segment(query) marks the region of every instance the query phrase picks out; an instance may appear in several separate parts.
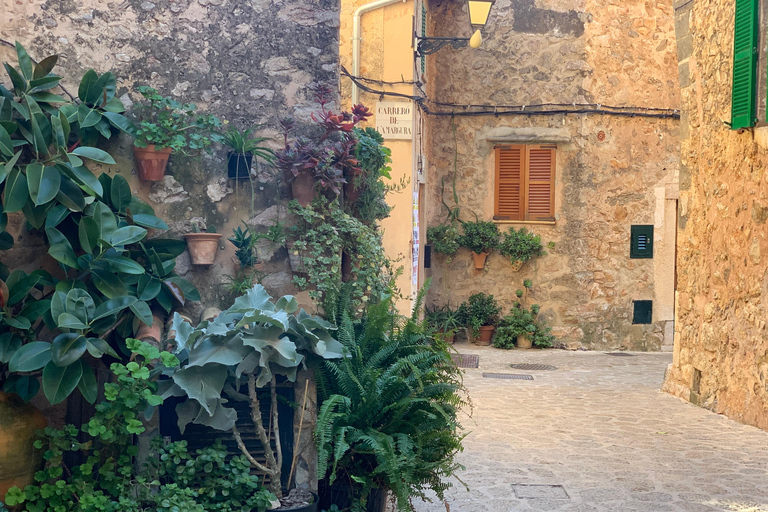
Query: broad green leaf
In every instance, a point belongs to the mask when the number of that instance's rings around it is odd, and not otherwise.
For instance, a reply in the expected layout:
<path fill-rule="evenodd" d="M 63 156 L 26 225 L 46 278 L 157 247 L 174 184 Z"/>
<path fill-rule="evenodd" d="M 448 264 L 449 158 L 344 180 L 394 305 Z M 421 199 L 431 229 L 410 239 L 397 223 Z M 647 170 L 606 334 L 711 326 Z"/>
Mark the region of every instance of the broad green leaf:
<path fill-rule="evenodd" d="M 53 75 L 31 80 L 29 84 L 30 90 L 30 94 L 36 93 L 49 90 L 58 85 L 61 80 L 61 77 Z"/>
<path fill-rule="evenodd" d="M 27 304 L 18 315 L 28 318 L 32 324 L 33 323 L 44 316 L 46 312 L 50 310 L 51 300 L 37 300 Z"/>
<path fill-rule="evenodd" d="M 197 288 L 189 281 L 183 278 L 179 277 L 169 277 L 166 281 L 174 284 L 178 286 L 182 291 L 185 300 L 198 301 L 200 300 L 200 294 Z"/>
<path fill-rule="evenodd" d="M 55 228 L 46 228 L 45 230 L 49 241 L 50 247 L 48 253 L 56 260 L 72 268 L 77 268 L 77 258 L 69 241 L 62 233 Z"/>
<path fill-rule="evenodd" d="M 90 90 L 97 81 L 98 81 L 99 77 L 97 73 L 93 69 L 89 69 L 83 76 L 79 85 L 78 92 L 78 96 L 81 101 L 86 102 Z"/>
<path fill-rule="evenodd" d="M 55 198 L 60 189 L 61 181 L 61 176 L 58 170 L 53 167 L 44 167 L 39 163 L 34 163 L 27 165 L 26 170 L 29 193 L 30 197 L 36 206 L 46 204 Z"/>
<path fill-rule="evenodd" d="M 56 205 L 49 210 L 45 221 L 45 227 L 56 227 L 71 213 L 69 209 L 63 205 Z"/>
<path fill-rule="evenodd" d="M 213 338 L 204 338 L 194 349 L 190 350 L 189 361 L 187 367 L 203 366 L 216 363 L 228 366 L 238 365 L 247 356 L 252 352 L 251 348 L 245 346 L 240 338 L 236 336 L 225 341 Z"/>
<path fill-rule="evenodd" d="M 32 138 L 31 143 L 33 144 L 35 153 L 39 156 L 48 156 L 49 152 L 48 147 L 50 143 L 52 130 L 50 123 L 45 115 L 41 113 L 35 113 L 31 115 L 30 122 Z M 25 94 L 25 98 L 30 107 L 32 111 L 32 105 L 37 106 L 36 102 Z"/>
<path fill-rule="evenodd" d="M 63 401 L 75 390 L 82 376 L 83 371 L 81 362 L 79 360 L 68 366 L 61 367 L 56 365 L 52 362 L 47 364 L 43 371 L 42 378 L 43 390 L 46 397 L 51 404 L 54 405 Z"/>
<path fill-rule="evenodd" d="M 86 99 L 87 103 L 96 105 L 102 107 L 111 99 L 113 98 L 116 90 L 116 81 L 114 75 L 110 72 L 106 72 L 100 76 L 98 80 L 89 88 Z"/>
<path fill-rule="evenodd" d="M 39 79 L 49 74 L 55 66 L 58 59 L 58 55 L 52 55 L 38 62 L 34 68 L 33 79 Z"/>
<path fill-rule="evenodd" d="M 85 198 L 82 191 L 72 180 L 67 177 L 62 177 L 60 185 L 60 190 L 56 197 L 57 200 L 68 208 L 73 211 L 82 211 L 86 206 Z"/>
<path fill-rule="evenodd" d="M 32 61 L 24 47 L 17 41 L 15 45 L 19 66 L 20 69 L 23 75 L 27 80 L 31 80 L 33 77 L 33 66 Z"/>
<path fill-rule="evenodd" d="M 69 135 L 71 130 L 69 120 L 65 114 L 64 110 L 60 110 L 58 116 L 64 133 L 64 137 L 65 141 L 68 140 Z"/>
<path fill-rule="evenodd" d="M 89 147 L 85 146 L 81 146 L 73 150 L 71 153 L 80 156 L 87 158 L 100 163 L 109 164 L 116 164 L 115 160 L 106 152 L 97 148 Z"/>
<path fill-rule="evenodd" d="M 122 113 L 126 111 L 125 107 L 121 101 L 117 97 L 113 97 L 113 98 L 109 100 L 105 106 L 103 107 L 105 111 L 115 113 Z"/>
<path fill-rule="evenodd" d="M 55 321 L 57 325 L 60 329 L 65 329 L 84 330 L 88 328 L 88 326 L 80 321 L 76 316 L 69 313 L 62 313 Z"/>
<path fill-rule="evenodd" d="M 66 312 L 74 315 L 83 323 L 88 323 L 95 315 L 96 306 L 93 299 L 86 289 L 75 288 L 67 292 L 64 302 L 64 308 Z"/>
<path fill-rule="evenodd" d="M 104 340 L 100 338 L 94 338 L 92 337 L 87 339 L 87 351 L 94 357 L 99 358 L 106 354 L 111 356 L 117 358 L 119 357 L 109 344 Z"/>
<path fill-rule="evenodd" d="M 138 275 L 145 275 L 146 270 L 137 262 L 129 258 L 122 256 L 106 256 L 101 259 L 107 262 L 115 273 L 124 273 Z"/>
<path fill-rule="evenodd" d="M 66 150 L 67 144 L 67 139 L 65 135 L 61 120 L 66 118 L 62 115 L 55 115 L 50 118 L 52 129 L 52 135 L 53 133 L 52 141 L 55 146 L 64 150 Z"/>
<path fill-rule="evenodd" d="M 222 365 L 217 364 L 207 367 L 186 367 L 176 372 L 173 376 L 174 381 L 192 400 L 196 400 L 209 414 L 213 413 L 217 403 L 221 398 L 221 393 L 227 378 L 228 371 L 226 367 Z"/>
<path fill-rule="evenodd" d="M 181 287 L 177 284 L 170 281 L 166 280 L 162 282 L 164 283 L 165 288 L 182 306 L 185 304 L 186 300 L 185 296 Z"/>
<path fill-rule="evenodd" d="M 132 312 L 146 325 L 151 326 L 153 322 L 153 318 L 152 313 L 147 303 L 143 301 L 137 301 L 129 306 Z"/>
<path fill-rule="evenodd" d="M 44 226 L 48 212 L 54 203 L 50 202 L 44 205 L 36 206 L 31 202 L 27 202 L 22 209 L 26 219 L 29 224 L 36 229 L 40 229 Z"/>
<path fill-rule="evenodd" d="M 93 254 L 94 250 L 98 248 L 99 232 L 98 226 L 92 217 L 83 217 L 80 221 L 78 231 L 78 235 L 81 248 L 88 254 Z"/>
<path fill-rule="evenodd" d="M 28 318 L 22 317 L 5 317 L 5 322 L 8 326 L 13 327 L 17 329 L 23 330 L 27 330 L 31 328 L 31 323 Z"/>
<path fill-rule="evenodd" d="M 7 332 L 0 335 L 0 363 L 8 363 L 14 354 L 22 345 L 22 339 L 16 333 Z"/>
<path fill-rule="evenodd" d="M 146 301 L 154 299 L 160 291 L 161 287 L 161 282 L 156 278 L 148 274 L 144 274 L 139 279 L 137 286 L 137 292 L 139 300 Z"/>
<path fill-rule="evenodd" d="M 93 269 L 92 274 L 93 283 L 100 292 L 110 299 L 117 299 L 125 296 L 126 292 L 125 284 L 123 283 L 121 279 L 112 272 L 102 269 Z"/>
<path fill-rule="evenodd" d="M 10 78 L 15 92 L 19 96 L 26 91 L 26 82 L 23 77 L 19 74 L 17 70 L 8 64 L 3 62 L 3 66 L 5 67 L 6 71 Z M 24 118 L 28 119 L 28 116 Z"/>
<path fill-rule="evenodd" d="M 119 228 L 113 233 L 110 239 L 110 244 L 115 247 L 133 244 L 143 239 L 147 233 L 146 229 L 136 226 L 124 226 L 126 227 Z"/>
<path fill-rule="evenodd" d="M 98 384 L 93 369 L 85 361 L 81 361 L 82 371 L 83 369 L 82 375 L 77 387 L 87 402 L 93 404 L 97 398 L 98 394 Z"/>
<path fill-rule="evenodd" d="M 82 166 L 70 166 L 70 174 L 75 180 L 89 189 L 97 196 L 101 197 L 103 194 L 103 189 L 101 184 L 99 181 L 87 167 L 80 165 Z"/>
<path fill-rule="evenodd" d="M 44 92 L 36 92 L 30 95 L 38 102 L 41 103 L 66 103 L 67 99 L 59 95 L 43 91 Z"/>
<path fill-rule="evenodd" d="M 23 151 L 19 151 L 2 167 L 0 167 L 0 184 L 3 183 L 12 170 L 14 166 L 19 159 Z"/>
<path fill-rule="evenodd" d="M 99 239 L 107 241 L 111 239 L 112 235 L 117 230 L 117 221 L 114 214 L 108 206 L 100 201 L 94 204 L 93 217 L 99 230 L 98 235 Z"/>
<path fill-rule="evenodd" d="M 97 124 L 101 119 L 101 115 L 98 110 L 88 107 L 84 102 L 78 106 L 78 123 L 81 128 L 88 128 L 93 126 Z"/>
<path fill-rule="evenodd" d="M 135 128 L 129 119 L 121 114 L 113 112 L 103 112 L 102 114 L 112 125 L 121 130 L 129 134 L 134 132 Z"/>
<path fill-rule="evenodd" d="M 57 336 L 51 345 L 51 361 L 57 366 L 67 366 L 79 360 L 86 351 L 86 337 L 77 333 L 64 333 Z M 62 316 L 68 314 L 65 312 Z"/>
<path fill-rule="evenodd" d="M 110 139 L 112 134 L 111 131 L 111 126 L 109 122 L 102 116 L 99 121 L 94 127 L 105 139 Z"/>
<path fill-rule="evenodd" d="M 14 353 L 9 362 L 9 370 L 12 372 L 28 372 L 37 370 L 47 365 L 51 360 L 51 344 L 46 342 L 36 341 L 24 345 Z"/>
<path fill-rule="evenodd" d="M 0 126 L 0 154 L 4 154 L 8 156 L 13 156 L 14 152 L 12 142 L 10 136 L 8 132 L 4 127 Z"/>
<path fill-rule="evenodd" d="M 157 217 L 153 215 L 145 214 L 133 214 L 132 218 L 135 224 L 146 228 L 162 230 L 168 230 L 168 225 L 164 221 Z"/>
<path fill-rule="evenodd" d="M 130 186 L 125 178 L 118 174 L 113 177 L 111 185 L 110 195 L 110 199 L 115 210 L 123 212 L 131 202 L 132 196 Z"/>
<path fill-rule="evenodd" d="M 94 320 L 98 320 L 105 317 L 117 314 L 130 306 L 136 302 L 136 297 L 123 296 L 121 297 L 113 298 L 103 303 L 96 308 Z"/>
<path fill-rule="evenodd" d="M 19 168 L 15 167 L 9 173 L 5 187 L 3 208 L 5 212 L 9 213 L 19 211 L 29 200 L 29 194 L 26 176 L 21 171 Z"/>
<path fill-rule="evenodd" d="M 8 279 L 7 284 L 9 290 L 9 294 L 7 302 L 7 306 L 14 306 L 22 302 L 33 288 L 40 280 L 40 275 L 29 274 L 31 275 L 26 275 L 17 280 Z"/>
<path fill-rule="evenodd" d="M 183 240 L 161 239 L 154 239 L 143 242 L 144 248 L 148 251 L 154 249 L 162 260 L 175 258 L 182 254 L 186 249 L 186 244 Z"/>
<path fill-rule="evenodd" d="M 14 384 L 13 392 L 17 394 L 20 398 L 26 402 L 28 402 L 33 399 L 40 389 L 40 384 L 37 377 L 32 375 L 20 375 Z"/>

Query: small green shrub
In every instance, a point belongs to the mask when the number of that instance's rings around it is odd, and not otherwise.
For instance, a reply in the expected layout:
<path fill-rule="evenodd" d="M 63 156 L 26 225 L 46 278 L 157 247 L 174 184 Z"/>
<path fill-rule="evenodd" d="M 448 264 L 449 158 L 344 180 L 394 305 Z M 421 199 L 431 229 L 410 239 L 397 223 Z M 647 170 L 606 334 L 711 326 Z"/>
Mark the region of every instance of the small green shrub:
<path fill-rule="evenodd" d="M 427 240 L 431 245 L 434 252 L 451 256 L 456 253 L 461 246 L 461 235 L 458 223 L 452 222 L 453 223 L 429 227 L 427 230 Z"/>
<path fill-rule="evenodd" d="M 490 221 L 477 221 L 471 222 L 463 222 L 463 229 L 464 233 L 460 240 L 460 245 L 478 254 L 485 252 L 488 253 L 499 247 L 500 233 L 497 225 Z"/>
<path fill-rule="evenodd" d="M 472 329 L 473 335 L 477 336 L 479 333 L 479 328 L 483 326 L 495 325 L 498 321 L 499 315 L 502 309 L 498 304 L 493 295 L 482 293 L 470 295 L 469 299 L 461 304 L 458 309 L 458 316 L 462 325 Z"/>
<path fill-rule="evenodd" d="M 514 227 L 510 227 L 499 246 L 499 252 L 504 256 L 509 258 L 511 262 L 520 261 L 524 262 L 534 257 L 546 255 L 540 236 L 530 232 L 524 227 L 516 231 Z"/>
<path fill-rule="evenodd" d="M 540 305 L 534 304 L 529 308 L 525 306 L 525 300 L 529 291 L 533 285 L 531 279 L 526 279 L 523 284 L 524 288 L 516 291 L 516 295 L 521 300 L 515 302 L 508 315 L 504 316 L 500 321 L 492 343 L 494 347 L 504 349 L 513 348 L 518 336 L 525 335 L 529 336 L 533 345 L 538 348 L 548 348 L 552 346 L 555 337 L 551 335 L 551 328 L 537 318 L 540 311 Z"/>

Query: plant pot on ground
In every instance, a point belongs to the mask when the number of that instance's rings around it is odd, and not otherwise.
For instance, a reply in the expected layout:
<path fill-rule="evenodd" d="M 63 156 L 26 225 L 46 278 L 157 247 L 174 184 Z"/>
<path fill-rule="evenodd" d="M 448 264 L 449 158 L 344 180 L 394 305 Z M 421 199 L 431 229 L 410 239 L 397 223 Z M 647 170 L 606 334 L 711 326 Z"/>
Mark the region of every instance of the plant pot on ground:
<path fill-rule="evenodd" d="M 551 334 L 551 329 L 539 318 L 540 306 L 536 303 L 527 308 L 526 304 L 528 295 L 533 286 L 531 280 L 526 279 L 523 284 L 523 288 L 516 291 L 517 300 L 512 307 L 509 313 L 500 320 L 497 333 L 493 340 L 493 347 L 507 349 L 512 348 L 514 343 L 519 348 L 525 349 L 533 347 L 542 348 L 551 347 L 554 338 Z"/>
<path fill-rule="evenodd" d="M 532 340 L 533 332 L 529 332 L 525 331 L 527 332 L 522 333 L 517 336 L 516 344 L 517 348 L 522 349 L 529 349 L 533 347 Z"/>
<path fill-rule="evenodd" d="M 215 227 L 209 226 L 207 232 L 200 232 L 198 225 L 192 225 L 195 232 L 184 234 L 187 243 L 191 260 L 194 265 L 210 265 L 214 263 L 216 254 L 218 250 L 219 241 L 222 235 L 215 232 Z"/>
<path fill-rule="evenodd" d="M 460 305 L 458 311 L 459 321 L 468 328 L 470 328 L 476 344 L 481 345 L 489 345 L 493 334 L 493 330 L 498 320 L 501 309 L 493 295 L 482 293 L 478 293 L 470 296 L 468 300 Z"/>
<path fill-rule="evenodd" d="M 446 304 L 442 306 L 425 307 L 425 322 L 428 328 L 434 332 L 435 336 L 440 337 L 445 343 L 452 344 L 455 342 L 455 337 L 456 331 L 462 327 L 458 311 Z"/>
<path fill-rule="evenodd" d="M 476 270 L 480 270 L 484 268 L 485 262 L 488 254 L 499 246 L 500 233 L 496 224 L 490 221 L 483 221 L 477 220 L 473 222 L 463 222 L 463 229 L 464 233 L 460 239 L 460 245 L 472 251 Z"/>

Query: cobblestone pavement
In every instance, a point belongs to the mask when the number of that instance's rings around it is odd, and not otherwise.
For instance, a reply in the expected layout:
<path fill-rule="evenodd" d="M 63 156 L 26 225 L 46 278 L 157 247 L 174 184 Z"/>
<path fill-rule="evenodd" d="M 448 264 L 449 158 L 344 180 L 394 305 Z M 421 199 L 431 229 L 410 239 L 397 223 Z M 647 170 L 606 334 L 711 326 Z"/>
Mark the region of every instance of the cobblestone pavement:
<path fill-rule="evenodd" d="M 523 511 L 614 512 L 717 511 L 768 512 L 768 432 L 743 425 L 660 392 L 664 371 L 673 356 L 668 353 L 634 353 L 630 356 L 613 356 L 600 352 L 588 352 L 499 350 L 458 343 L 455 347 L 460 353 L 480 355 L 480 369 L 466 369 L 465 382 L 474 405 L 473 417 L 463 422 L 469 433 L 459 460 L 466 468 L 459 476 L 470 487 L 468 492 L 458 482 L 449 492 L 447 502 L 450 512 L 502 512 Z M 555 371 L 531 371 L 512 369 L 509 363 L 541 363 L 557 366 Z M 481 377 L 483 372 L 533 375 L 534 380 L 500 380 Z M 444 503 L 415 503 L 416 512 L 446 512 Z"/>

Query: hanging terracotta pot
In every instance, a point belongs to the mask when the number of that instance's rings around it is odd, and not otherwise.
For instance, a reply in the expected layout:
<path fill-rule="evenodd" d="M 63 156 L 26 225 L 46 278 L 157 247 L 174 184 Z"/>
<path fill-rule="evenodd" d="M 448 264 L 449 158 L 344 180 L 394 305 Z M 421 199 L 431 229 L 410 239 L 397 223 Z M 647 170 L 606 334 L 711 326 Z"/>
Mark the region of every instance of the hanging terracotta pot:
<path fill-rule="evenodd" d="M 489 253 L 485 252 L 478 254 L 473 251 L 472 256 L 474 261 L 475 269 L 478 270 L 483 270 L 484 266 Z"/>
<path fill-rule="evenodd" d="M 4 499 L 7 492 L 11 487 L 18 487 L 22 489 L 33 481 L 35 472 L 39 470 L 42 459 L 42 451 L 34 448 L 34 443 L 36 439 L 36 431 L 45 428 L 47 421 L 35 407 L 25 402 L 16 394 L 0 392 L 0 499 Z"/>
<path fill-rule="evenodd" d="M 156 150 L 154 145 L 149 145 L 144 148 L 134 146 L 133 150 L 137 162 L 139 178 L 143 181 L 162 181 L 164 176 L 169 157 L 172 151 L 171 147 Z"/>
<path fill-rule="evenodd" d="M 358 199 L 362 190 L 362 184 L 360 178 L 364 172 L 360 169 L 350 171 L 349 179 L 344 186 L 344 192 L 346 204 L 352 204 Z"/>
<path fill-rule="evenodd" d="M 523 335 L 518 335 L 516 343 L 517 348 L 522 349 L 532 349 L 532 341 L 530 337 L 530 333 Z"/>
<path fill-rule="evenodd" d="M 223 235 L 216 233 L 188 233 L 184 235 L 186 239 L 192 263 L 196 265 L 210 265 L 214 263 L 215 257 L 218 250 L 219 239 Z"/>
<path fill-rule="evenodd" d="M 517 260 L 513 262 L 511 266 L 511 270 L 514 272 L 518 272 L 521 268 L 524 262 L 521 260 Z"/>
<path fill-rule="evenodd" d="M 302 207 L 308 206 L 314 199 L 317 193 L 315 180 L 314 180 L 313 176 L 306 172 L 302 172 L 291 184 L 293 198 L 297 200 Z"/>
<path fill-rule="evenodd" d="M 495 330 L 495 326 L 482 326 L 478 329 L 480 330 L 479 336 L 475 337 L 475 345 L 486 346 L 490 345 Z"/>

